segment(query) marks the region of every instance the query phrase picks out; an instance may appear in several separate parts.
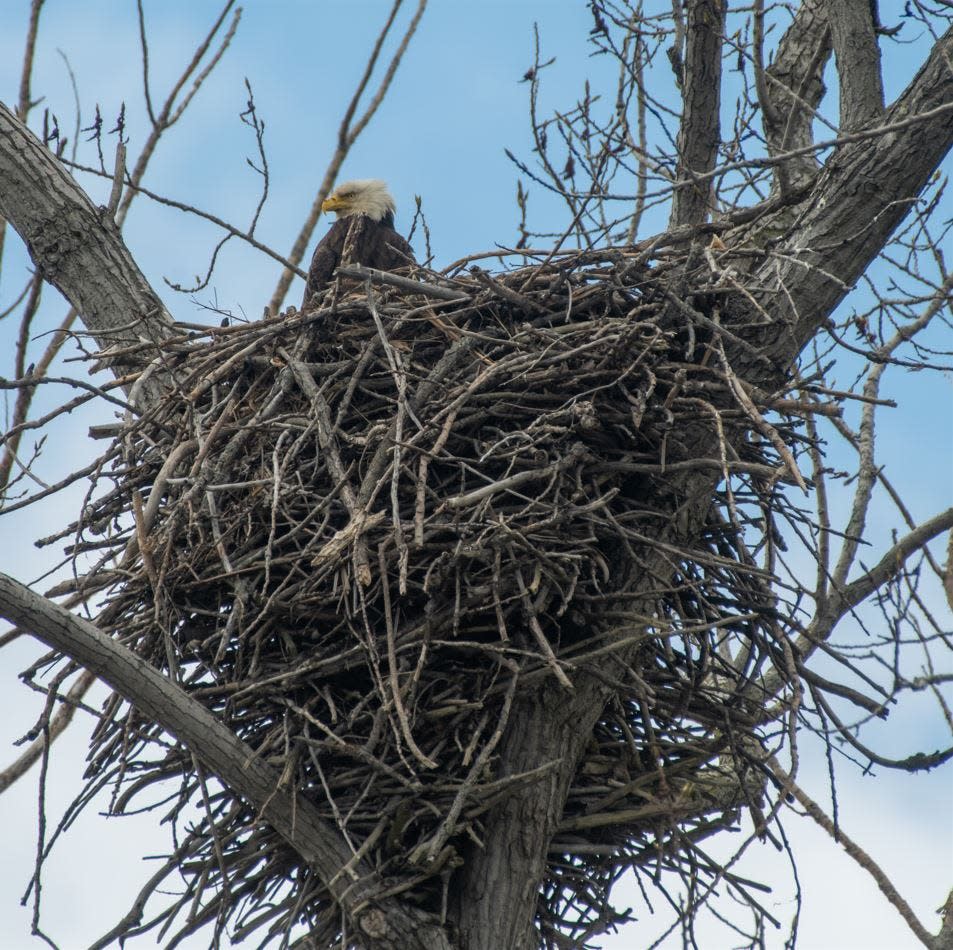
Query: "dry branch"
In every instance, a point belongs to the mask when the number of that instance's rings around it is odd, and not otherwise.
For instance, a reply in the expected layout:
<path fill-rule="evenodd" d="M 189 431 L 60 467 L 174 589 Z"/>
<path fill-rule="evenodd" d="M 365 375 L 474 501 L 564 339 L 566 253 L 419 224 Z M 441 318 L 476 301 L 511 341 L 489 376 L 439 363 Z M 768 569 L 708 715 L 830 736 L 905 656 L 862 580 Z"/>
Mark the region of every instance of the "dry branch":
<path fill-rule="evenodd" d="M 0 102 L 0 140 L 6 140 L 0 152 L 0 211 L 24 238 L 40 275 L 60 290 L 80 314 L 86 326 L 103 350 L 122 341 L 159 341 L 170 335 L 172 320 L 136 265 L 109 215 L 100 213 L 47 148 Z"/>

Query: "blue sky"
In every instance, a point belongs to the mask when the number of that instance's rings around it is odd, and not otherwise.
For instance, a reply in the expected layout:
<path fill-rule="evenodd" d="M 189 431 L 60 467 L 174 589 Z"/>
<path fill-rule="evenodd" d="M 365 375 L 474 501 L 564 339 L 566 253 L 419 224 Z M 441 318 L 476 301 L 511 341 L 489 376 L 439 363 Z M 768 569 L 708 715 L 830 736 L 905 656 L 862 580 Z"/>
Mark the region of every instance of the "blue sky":
<path fill-rule="evenodd" d="M 516 241 L 516 172 L 503 148 L 529 159 L 526 84 L 519 81 L 533 60 L 533 23 L 538 22 L 543 56 L 557 61 L 545 74 L 541 112 L 575 103 L 585 74 L 597 85 L 607 66 L 585 46 L 591 18 L 582 0 L 433 0 L 396 78 L 392 91 L 344 166 L 341 177 L 385 177 L 398 201 L 398 227 L 408 228 L 415 194 L 423 198 L 438 267 L 466 254 Z M 253 138 L 239 120 L 250 80 L 265 128 L 272 190 L 257 236 L 282 252 L 290 247 L 332 150 L 341 113 L 389 5 L 381 0 L 249 0 L 232 47 L 181 122 L 160 146 L 146 183 L 158 193 L 197 205 L 243 227 L 256 205 L 259 182 L 244 160 L 255 157 Z M 930 928 L 952 881 L 953 822 L 951 769 L 911 778 L 880 771 L 869 777 L 845 766 L 839 770 L 840 807 L 846 830 L 874 854 Z M 33 92 L 46 98 L 34 115 L 34 129 L 45 105 L 58 115 L 62 131 L 72 134 L 73 96 L 60 50 L 67 55 L 79 88 L 84 126 L 98 103 L 108 124 L 126 102 L 132 155 L 145 137 L 135 5 L 109 0 L 48 0 L 42 18 Z M 161 852 L 167 837 L 150 819 L 103 821 L 90 811 L 75 824 L 47 872 L 44 921 L 64 948 L 84 946 L 123 912 L 149 871 L 138 855 Z M 186 284 L 202 272 L 218 235 L 214 227 L 139 199 L 130 216 L 125 235 L 136 259 L 177 319 L 202 320 L 204 302 L 256 318 L 270 297 L 280 269 L 274 262 L 235 240 L 224 249 L 210 287 L 193 298 L 168 290 L 163 278 Z M 798 852 L 806 898 L 799 945 L 807 950 L 897 950 L 914 945 L 912 936 L 866 875 L 809 822 L 789 818 L 786 826 Z M 903 405 L 880 415 L 881 457 L 921 518 L 949 504 L 953 470 L 953 417 L 950 380 L 897 371 L 889 374 L 888 393 Z M 30 912 L 17 904 L 33 863 L 36 781 L 30 777 L 1 799 L 8 844 L 0 873 L 0 945 L 7 950 L 40 946 L 29 934 Z M 213 19 L 218 5 L 204 0 L 146 1 L 154 95 L 158 99 L 190 56 L 194 41 Z M 62 525 L 80 501 L 74 491 L 45 508 L 0 519 L 0 569 L 27 581 L 45 572 L 53 557 L 30 542 Z M 16 755 L 11 743 L 33 724 L 42 700 L 17 684 L 16 675 L 38 652 L 35 645 L 21 641 L 0 654 L 1 762 Z M 10 105 L 16 97 L 28 2 L 7 0 L 0 7 L 0 99 Z M 49 475 L 91 455 L 87 425 L 110 418 L 107 410 L 92 407 L 74 413 L 59 429 L 43 464 Z M 65 805 L 82 769 L 85 724 L 59 746 L 52 765 L 51 800 Z M 916 751 L 937 722 L 916 712 L 894 714 L 888 741 L 896 750 Z M 889 46 L 888 96 L 908 82 L 923 54 L 923 42 Z M 19 240 L 8 236 L 0 283 L 0 310 L 14 297 L 24 257 Z M 531 217 L 539 227 L 561 228 L 565 210 L 559 200 L 536 189 L 530 197 Z M 640 945 L 667 925 L 641 912 L 635 935 L 605 938 L 606 949 Z M 755 845 L 739 872 L 754 877 L 786 864 L 769 846 Z M 888 505 L 878 503 L 870 541 L 884 545 L 900 522 Z M 827 805 L 824 762 L 804 765 L 804 785 Z M 783 920 L 791 908 L 790 874 L 779 871 L 779 889 L 767 902 Z M 48 289 L 37 332 L 49 329 L 61 319 L 66 306 Z M 84 178 L 94 202 L 105 202 L 108 184 Z M 9 352 L 15 327 L 0 321 L 0 352 Z M 723 932 L 704 945 L 715 950 L 733 945 Z M 38 404 L 49 405 L 63 394 L 48 386 Z M 671 101 L 675 89 L 668 79 L 656 94 Z M 931 749 L 950 742 L 938 729 Z M 645 228 L 657 231 L 664 222 L 649 219 Z M 405 23 L 414 4 L 407 0 L 401 19 Z M 287 301 L 301 297 L 297 283 Z"/>

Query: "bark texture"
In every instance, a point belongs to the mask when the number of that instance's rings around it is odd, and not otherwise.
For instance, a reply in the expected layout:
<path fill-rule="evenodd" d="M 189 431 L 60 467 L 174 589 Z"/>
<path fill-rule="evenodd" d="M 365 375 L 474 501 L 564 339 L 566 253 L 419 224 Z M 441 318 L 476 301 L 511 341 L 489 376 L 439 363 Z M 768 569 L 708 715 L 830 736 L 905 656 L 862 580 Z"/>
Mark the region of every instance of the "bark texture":
<path fill-rule="evenodd" d="M 488 816 L 488 836 L 483 848 L 473 848 L 453 885 L 450 915 L 456 926 L 461 950 L 493 950 L 500 947 L 528 950 L 538 946 L 533 920 L 538 890 L 544 871 L 549 843 L 562 816 L 569 780 L 610 691 L 598 680 L 584 674 L 575 678 L 572 693 L 557 684 L 547 684 L 515 703 L 500 754 L 499 777 L 507 777 L 549 766 L 549 771 L 499 804 Z"/>
<path fill-rule="evenodd" d="M 840 86 L 840 127 L 842 131 L 854 131 L 881 117 L 884 109 L 884 96 L 880 62 L 880 53 L 874 26 L 870 0 L 844 0 L 838 3 L 828 4 L 828 12 Z"/>
<path fill-rule="evenodd" d="M 764 96 L 768 103 L 762 102 L 764 128 L 770 155 L 775 156 L 810 147 L 813 143 L 814 112 L 824 95 L 823 70 L 831 54 L 831 42 L 825 10 L 825 0 L 805 0 L 779 44 L 774 60 L 765 71 Z M 779 168 L 781 188 L 797 191 L 812 184 L 820 167 L 815 154 L 808 152 L 788 157 Z"/>
<path fill-rule="evenodd" d="M 680 185 L 674 193 L 670 224 L 673 228 L 703 222 L 710 212 L 711 180 L 692 181 L 696 176 L 704 175 L 714 168 L 720 142 L 720 105 L 722 48 L 726 9 L 725 0 L 691 0 L 688 6 L 687 38 L 683 87 L 683 113 L 679 139 L 679 183 L 687 180 L 690 184 Z"/>
<path fill-rule="evenodd" d="M 949 66 L 953 51 L 953 30 L 949 30 L 933 47 L 930 57 L 898 100 L 886 112 L 878 129 L 839 146 L 829 161 L 776 256 L 770 257 L 755 274 L 751 285 L 761 288 L 752 296 L 773 319 L 763 341 L 764 353 L 780 367 L 786 366 L 830 315 L 896 229 L 953 144 L 953 71 Z"/>
<path fill-rule="evenodd" d="M 84 324 L 102 350 L 132 342 L 162 340 L 171 334 L 171 318 L 136 264 L 106 209 L 96 207 L 58 160 L 6 106 L 0 102 L 0 214 L 7 219 L 26 244 L 39 273 L 75 306 Z"/>

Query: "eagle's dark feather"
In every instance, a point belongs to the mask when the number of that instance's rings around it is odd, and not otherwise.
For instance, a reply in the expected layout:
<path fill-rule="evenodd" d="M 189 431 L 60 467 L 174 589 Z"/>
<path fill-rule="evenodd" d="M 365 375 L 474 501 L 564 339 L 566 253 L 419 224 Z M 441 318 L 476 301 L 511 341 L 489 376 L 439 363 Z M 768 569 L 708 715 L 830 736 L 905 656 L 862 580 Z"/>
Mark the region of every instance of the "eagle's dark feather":
<path fill-rule="evenodd" d="M 388 271 L 416 262 L 410 244 L 393 228 L 394 218 L 392 213 L 386 213 L 379 222 L 363 214 L 353 215 L 338 218 L 314 250 L 302 303 L 302 310 L 306 309 L 311 302 L 313 295 L 324 291 L 332 281 L 336 268 L 341 264 L 350 229 L 354 228 L 351 238 L 352 253 L 348 262 Z"/>

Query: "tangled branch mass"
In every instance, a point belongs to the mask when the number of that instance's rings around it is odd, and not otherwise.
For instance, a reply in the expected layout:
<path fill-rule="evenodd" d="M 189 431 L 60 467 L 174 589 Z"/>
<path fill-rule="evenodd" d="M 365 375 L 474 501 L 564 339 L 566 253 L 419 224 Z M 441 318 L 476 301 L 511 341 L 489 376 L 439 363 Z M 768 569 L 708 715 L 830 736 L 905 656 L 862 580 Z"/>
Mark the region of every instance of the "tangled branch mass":
<path fill-rule="evenodd" d="M 170 368 L 179 387 L 142 416 L 129 415 L 98 468 L 82 519 L 58 536 L 100 559 L 74 584 L 85 600 L 100 604 L 97 622 L 205 704 L 334 822 L 394 889 L 439 914 L 448 876 L 481 841 L 481 816 L 534 774 L 498 775 L 499 740 L 521 686 L 549 680 L 553 697 L 569 695 L 591 655 L 619 651 L 616 698 L 606 706 L 576 772 L 550 858 L 537 922 L 543 934 L 581 935 L 627 917 L 609 907 L 608 888 L 627 867 L 647 876 L 698 862 L 692 842 L 737 822 L 742 809 L 760 815 L 762 740 L 770 718 L 756 676 L 767 667 L 794 674 L 782 648 L 794 622 L 753 555 L 777 540 L 773 520 L 787 510 L 777 484 L 798 478 L 786 446 L 799 437 L 794 423 L 772 428 L 763 417 L 778 402 L 740 388 L 719 344 L 717 276 L 702 264 L 695 289 L 674 307 L 666 262 L 650 268 L 636 249 L 568 254 L 494 275 L 477 270 L 398 289 L 378 280 L 344 279 L 317 310 L 200 332 L 194 330 L 127 358 Z M 181 870 L 182 892 L 150 923 L 125 922 L 128 932 L 159 924 L 183 936 L 228 911 L 234 938 L 283 934 L 303 922 L 316 942 L 335 940 L 342 926 L 327 892 L 287 845 L 238 798 L 197 771 L 190 754 L 116 696 L 97 727 L 89 770 L 91 788 L 118 782 L 114 811 L 161 807 L 181 825 L 177 849 L 147 886 L 146 897 Z M 718 487 L 700 541 L 684 542 L 678 502 L 694 481 Z"/>

